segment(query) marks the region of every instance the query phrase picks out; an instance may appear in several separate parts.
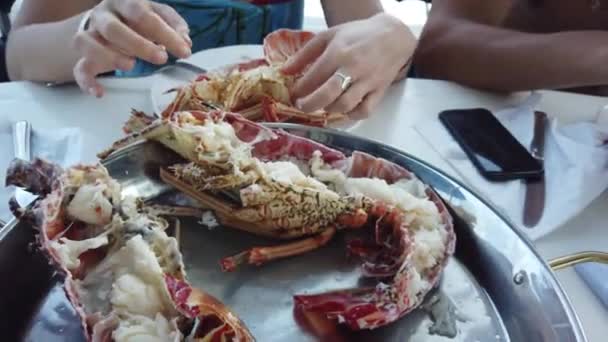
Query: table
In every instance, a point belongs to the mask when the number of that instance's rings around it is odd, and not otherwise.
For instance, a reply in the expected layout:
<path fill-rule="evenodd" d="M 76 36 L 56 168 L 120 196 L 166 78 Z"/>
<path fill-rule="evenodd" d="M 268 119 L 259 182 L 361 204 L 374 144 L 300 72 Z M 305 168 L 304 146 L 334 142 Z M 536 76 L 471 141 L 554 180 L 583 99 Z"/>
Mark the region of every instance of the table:
<path fill-rule="evenodd" d="M 83 132 L 82 162 L 95 162 L 95 154 L 122 135 L 120 128 L 132 108 L 147 111 L 152 110 L 147 90 L 139 89 L 108 89 L 106 97 L 98 99 L 83 94 L 74 86 L 63 86 L 52 88 L 25 82 L 0 84 L 0 131 L 9 131 L 11 123 L 20 120 L 29 120 L 35 130 L 51 130 L 55 128 L 79 126 Z M 409 79 L 392 86 L 385 99 L 372 116 L 363 123 L 353 128 L 353 133 L 390 144 L 416 156 L 436 166 L 454 177 L 459 178 L 453 169 L 424 141 L 420 139 L 412 127 L 417 122 L 438 114 L 441 110 L 458 107 L 482 106 L 492 109 L 498 109 L 519 102 L 526 94 L 500 95 L 486 93 L 447 82 L 416 79 Z M 604 209 L 608 199 L 607 191 L 576 218 L 554 233 L 536 242 L 536 246 L 543 257 L 547 259 L 582 250 L 606 250 L 608 245 L 608 234 L 602 234 L 602 222 L 608 222 L 608 212 Z M 604 341 L 608 333 L 608 313 L 572 269 L 568 269 L 557 273 L 581 320 L 589 340 L 593 342 Z M 539 108 L 564 120 L 591 119 L 608 101 L 604 98 L 549 91 L 543 91 L 543 98 Z M 0 165 L 0 179 L 4 179 L 5 165 Z"/>

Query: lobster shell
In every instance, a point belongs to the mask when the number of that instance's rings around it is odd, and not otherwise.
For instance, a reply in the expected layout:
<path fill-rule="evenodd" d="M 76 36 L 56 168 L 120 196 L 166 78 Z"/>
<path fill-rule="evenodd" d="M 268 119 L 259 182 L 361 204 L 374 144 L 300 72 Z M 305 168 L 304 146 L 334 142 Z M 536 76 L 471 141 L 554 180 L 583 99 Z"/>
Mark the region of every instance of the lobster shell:
<path fill-rule="evenodd" d="M 102 165 L 78 165 L 65 170 L 54 164 L 37 158 L 32 163 L 16 159 L 9 165 L 6 181 L 7 185 L 24 186 L 41 196 L 29 210 L 13 207 L 16 216 L 23 219 L 30 219 L 38 231 L 37 243 L 49 258 L 52 264 L 65 277 L 63 287 L 70 301 L 81 320 L 83 331 L 88 341 L 111 341 L 120 320 L 114 311 L 106 312 L 102 310 L 95 312 L 84 301 L 86 295 L 81 284 L 88 275 L 103 267 L 105 261 L 112 257 L 111 248 L 121 248 L 116 240 L 123 237 L 127 243 L 134 240 L 127 236 L 111 237 L 108 246 L 93 247 L 78 255 L 79 266 L 68 265 L 61 256 L 57 246 L 62 237 L 76 242 L 105 234 L 103 225 L 88 225 L 68 216 L 66 208 L 73 194 L 66 193 L 66 182 L 69 173 L 83 173 L 85 178 L 92 175 L 94 183 L 113 182 Z M 242 321 L 217 299 L 201 290 L 193 288 L 187 281 L 179 251 L 175 249 L 177 263 L 163 269 L 163 283 L 162 290 L 170 297 L 173 308 L 169 308 L 169 323 L 179 331 L 179 335 L 172 335 L 176 338 L 190 335 L 194 341 L 212 341 L 228 339 L 235 341 L 254 341 L 253 337 Z M 151 225 L 143 227 L 153 232 L 152 236 L 159 236 L 160 241 L 169 241 L 168 246 L 177 246 L 175 240 L 167 236 L 165 232 Z M 150 249 L 157 241 L 152 238 L 148 242 Z M 158 259 L 159 265 L 168 262 Z M 150 216 L 151 220 L 162 219 Z M 157 254 L 156 258 L 164 258 Z M 136 233 L 134 237 L 141 236 Z"/>

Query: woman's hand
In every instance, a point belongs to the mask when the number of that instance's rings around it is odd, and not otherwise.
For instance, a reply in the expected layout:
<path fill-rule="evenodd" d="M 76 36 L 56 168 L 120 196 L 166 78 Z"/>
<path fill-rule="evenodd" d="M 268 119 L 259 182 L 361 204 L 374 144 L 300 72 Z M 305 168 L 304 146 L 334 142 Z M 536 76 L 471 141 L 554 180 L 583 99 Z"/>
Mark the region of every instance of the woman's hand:
<path fill-rule="evenodd" d="M 92 9 L 88 30 L 75 34 L 74 40 L 75 46 L 81 56 L 73 70 L 75 79 L 80 87 L 91 94 L 100 97 L 103 93 L 103 89 L 95 78 L 99 74 L 118 69 L 127 71 L 134 67 L 135 57 L 156 64 L 163 64 L 168 61 L 168 52 L 180 58 L 188 57 L 191 53 L 192 42 L 188 36 L 189 29 L 183 18 L 169 6 L 152 2 L 147 0 L 104 0 Z"/>
<path fill-rule="evenodd" d="M 323 109 L 329 112 L 339 112 L 348 114 L 352 119 L 361 119 L 366 117 L 382 98 L 388 87 L 397 79 L 403 76 L 403 69 L 408 63 L 415 49 L 416 39 L 408 28 L 399 19 L 383 13 L 360 21 L 355 21 L 339 25 L 318 34 L 299 51 L 289 59 L 283 69 L 286 74 L 296 74 L 304 72 L 292 89 L 292 96 L 296 101 L 296 107 L 307 112 Z M 353 83 L 344 92 L 342 88 L 342 79 L 337 72 L 350 77 Z"/>

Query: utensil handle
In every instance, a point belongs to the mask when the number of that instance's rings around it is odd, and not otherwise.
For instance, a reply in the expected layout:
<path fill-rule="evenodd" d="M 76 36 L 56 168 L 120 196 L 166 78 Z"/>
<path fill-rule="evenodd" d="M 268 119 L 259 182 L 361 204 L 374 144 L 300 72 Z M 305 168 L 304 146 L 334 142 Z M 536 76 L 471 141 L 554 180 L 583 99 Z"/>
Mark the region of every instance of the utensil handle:
<path fill-rule="evenodd" d="M 28 161 L 31 159 L 30 139 L 31 139 L 31 126 L 29 122 L 25 121 L 18 121 L 13 126 L 13 134 L 14 154 L 16 158 L 22 159 Z"/>
<path fill-rule="evenodd" d="M 608 253 L 598 252 L 592 251 L 588 251 L 559 257 L 549 261 L 549 266 L 555 271 L 578 264 L 588 262 L 597 262 L 601 263 L 608 264 Z"/>
<path fill-rule="evenodd" d="M 534 158 L 542 160 L 544 159 L 544 148 L 546 135 L 547 123 L 547 114 L 543 112 L 539 111 L 535 111 L 534 116 L 534 130 L 532 143 L 531 149 L 531 153 Z"/>

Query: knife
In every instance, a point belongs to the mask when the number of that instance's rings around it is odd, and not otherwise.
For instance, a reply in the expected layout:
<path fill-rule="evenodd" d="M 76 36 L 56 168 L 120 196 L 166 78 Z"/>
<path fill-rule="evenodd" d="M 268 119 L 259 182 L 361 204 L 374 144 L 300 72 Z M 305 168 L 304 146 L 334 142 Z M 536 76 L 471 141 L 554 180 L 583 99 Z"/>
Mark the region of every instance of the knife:
<path fill-rule="evenodd" d="M 524 205 L 523 222 L 526 227 L 531 228 L 537 225 L 542 216 L 545 204 L 545 196 L 546 188 L 544 171 L 539 179 L 529 180 L 526 181 L 526 189 Z M 534 116 L 534 131 L 530 149 L 531 155 L 542 164 L 544 164 L 544 153 L 546 133 L 547 123 L 548 119 L 546 113 L 539 111 L 535 111 Z"/>
<path fill-rule="evenodd" d="M 31 126 L 29 122 L 25 121 L 18 121 L 13 126 L 13 141 L 15 158 L 31 161 L 31 151 L 30 147 L 31 135 Z M 23 208 L 27 207 L 31 202 L 38 197 L 26 191 L 21 188 L 17 187 L 15 191 L 15 197 L 20 206 Z"/>

